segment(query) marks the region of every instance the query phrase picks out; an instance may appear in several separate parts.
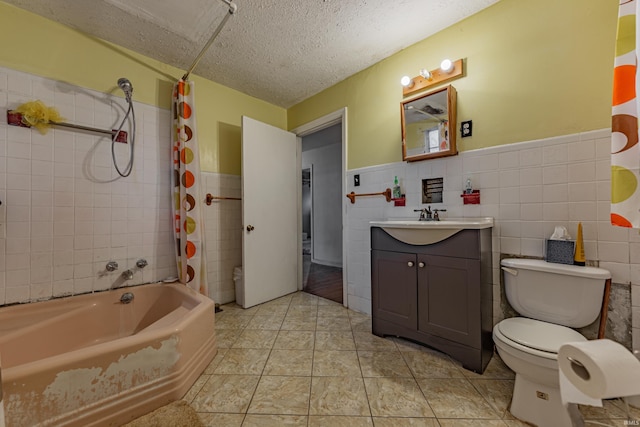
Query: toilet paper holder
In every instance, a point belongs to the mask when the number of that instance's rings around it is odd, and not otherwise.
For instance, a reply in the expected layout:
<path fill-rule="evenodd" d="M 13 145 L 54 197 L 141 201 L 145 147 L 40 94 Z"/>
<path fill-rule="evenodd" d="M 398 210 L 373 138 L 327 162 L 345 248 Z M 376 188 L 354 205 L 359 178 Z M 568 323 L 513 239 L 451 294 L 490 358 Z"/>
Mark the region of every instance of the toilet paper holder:
<path fill-rule="evenodd" d="M 586 381 L 590 379 L 590 374 L 586 368 L 585 367 L 583 363 L 575 359 L 570 356 L 566 356 L 567 360 L 571 361 L 571 367 L 575 374 L 579 376 L 581 378 Z"/>

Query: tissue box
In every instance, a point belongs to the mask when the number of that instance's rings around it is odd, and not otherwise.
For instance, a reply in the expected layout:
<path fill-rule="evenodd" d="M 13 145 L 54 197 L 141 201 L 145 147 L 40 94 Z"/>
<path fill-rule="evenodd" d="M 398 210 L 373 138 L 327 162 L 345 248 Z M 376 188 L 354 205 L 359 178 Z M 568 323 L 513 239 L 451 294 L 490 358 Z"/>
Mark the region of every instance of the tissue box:
<path fill-rule="evenodd" d="M 575 241 L 571 240 L 554 240 L 546 239 L 546 261 L 549 262 L 564 264 L 573 264 L 574 262 Z"/>

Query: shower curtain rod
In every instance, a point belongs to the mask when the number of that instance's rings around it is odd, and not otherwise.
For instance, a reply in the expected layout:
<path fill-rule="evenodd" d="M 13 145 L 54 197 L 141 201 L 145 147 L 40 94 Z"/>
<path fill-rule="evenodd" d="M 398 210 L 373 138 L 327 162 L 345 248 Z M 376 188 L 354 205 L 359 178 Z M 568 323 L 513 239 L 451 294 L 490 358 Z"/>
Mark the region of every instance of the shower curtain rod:
<path fill-rule="evenodd" d="M 225 16 L 203 48 L 198 55 L 187 72 L 183 75 L 182 80 L 186 81 L 188 77 L 199 62 L 204 54 L 208 49 L 225 25 L 227 21 L 237 10 L 237 5 L 230 0 L 220 0 L 229 6 L 228 12 Z"/>

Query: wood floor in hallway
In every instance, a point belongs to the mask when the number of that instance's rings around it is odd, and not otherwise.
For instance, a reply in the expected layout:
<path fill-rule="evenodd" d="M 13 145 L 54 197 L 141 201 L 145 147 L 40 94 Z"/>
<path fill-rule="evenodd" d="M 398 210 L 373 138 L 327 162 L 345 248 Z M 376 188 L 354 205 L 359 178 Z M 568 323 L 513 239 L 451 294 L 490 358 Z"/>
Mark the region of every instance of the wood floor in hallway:
<path fill-rule="evenodd" d="M 343 304 L 343 273 L 342 268 L 322 265 L 310 262 L 305 262 L 305 274 L 306 278 L 303 290 L 308 293 Z"/>

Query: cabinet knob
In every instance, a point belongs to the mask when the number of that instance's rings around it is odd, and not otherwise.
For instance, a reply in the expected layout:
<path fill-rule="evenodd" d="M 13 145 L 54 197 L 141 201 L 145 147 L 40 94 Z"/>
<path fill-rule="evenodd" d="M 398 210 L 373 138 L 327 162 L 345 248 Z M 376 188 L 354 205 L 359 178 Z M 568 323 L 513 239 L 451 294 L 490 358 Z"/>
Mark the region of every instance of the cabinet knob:
<path fill-rule="evenodd" d="M 418 266 L 421 268 L 423 268 L 425 266 L 424 262 L 419 262 Z"/>
<path fill-rule="evenodd" d="M 410 261 L 407 263 L 408 267 L 413 267 L 414 265 L 414 263 Z"/>

